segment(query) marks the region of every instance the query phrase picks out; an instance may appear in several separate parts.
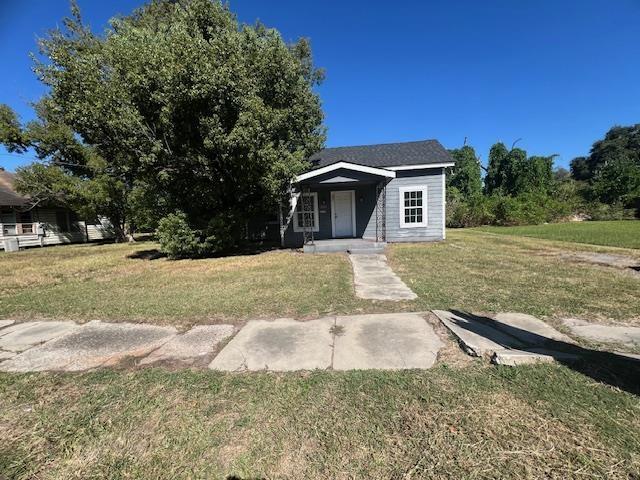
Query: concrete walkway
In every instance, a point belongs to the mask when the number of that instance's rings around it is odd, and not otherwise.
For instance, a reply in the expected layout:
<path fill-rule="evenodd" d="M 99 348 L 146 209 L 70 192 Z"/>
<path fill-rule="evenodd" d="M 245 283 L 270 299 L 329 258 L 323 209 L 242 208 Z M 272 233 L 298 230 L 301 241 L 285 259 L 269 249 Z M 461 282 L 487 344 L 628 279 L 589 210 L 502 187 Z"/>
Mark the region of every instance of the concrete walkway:
<path fill-rule="evenodd" d="M 634 347 L 640 346 L 640 327 L 616 325 L 595 324 L 579 319 L 568 318 L 563 320 L 563 324 L 570 330 L 572 334 L 587 340 L 603 343 L 616 343 Z"/>
<path fill-rule="evenodd" d="M 82 371 L 103 367 L 115 366 L 127 361 L 140 366 L 159 364 L 181 367 L 204 367 L 208 365 L 211 369 L 227 371 L 255 371 L 260 370 L 283 371 L 322 369 L 348 370 L 355 369 L 392 369 L 429 368 L 435 363 L 438 351 L 443 345 L 434 330 L 419 313 L 327 317 L 305 322 L 288 319 L 249 321 L 223 349 L 223 344 L 236 332 L 232 325 L 211 325 L 197 326 L 181 334 L 174 328 L 144 324 L 92 322 L 80 326 L 72 322 L 31 322 L 11 324 L 7 322 L 0 330 L 0 371 L 15 372 L 42 371 Z"/>
<path fill-rule="evenodd" d="M 443 345 L 433 329 L 420 314 L 404 313 L 329 317 L 305 322 L 298 322 L 292 319 L 280 319 L 273 321 L 253 321 L 248 323 L 224 348 L 210 364 L 210 369 L 228 371 L 258 371 L 262 370 L 283 371 L 322 369 L 348 370 L 357 369 L 391 369 L 430 368 L 435 362 L 438 351 Z"/>
<path fill-rule="evenodd" d="M 175 328 L 144 324 L 92 322 L 82 325 L 71 322 L 35 322 L 15 323 L 7 321 L 0 322 L 0 371 L 15 372 L 44 371 L 82 371 L 118 365 L 136 366 L 163 365 L 182 368 L 197 367 L 230 372 L 255 371 L 270 371 L 384 369 L 427 369 L 434 365 L 443 343 L 422 313 L 398 313 L 326 317 L 309 321 L 297 321 L 289 318 L 250 321 L 237 332 L 233 325 L 200 325 L 180 334 Z M 494 363 L 508 365 L 559 361 L 572 362 L 593 351 L 577 346 L 573 340 L 546 323 L 532 316 L 518 313 L 500 313 L 490 317 L 454 311 L 433 312 L 458 340 L 463 349 L 472 356 L 489 357 Z M 592 327 L 588 332 L 603 341 L 638 339 L 627 331 L 574 321 L 570 325 L 585 336 L 585 327 Z M 611 352 L 617 356 L 637 361 L 638 355 Z"/>
<path fill-rule="evenodd" d="M 350 254 L 349 257 L 353 267 L 356 296 L 364 299 L 392 301 L 415 300 L 417 296 L 392 270 L 388 265 L 386 256 L 383 254 Z"/>
<path fill-rule="evenodd" d="M 35 371 L 80 371 L 109 366 L 114 366 L 127 359 L 135 359 L 140 364 L 149 364 L 162 361 L 185 367 L 209 362 L 219 344 L 234 332 L 233 325 L 214 325 L 203 327 L 195 327 L 189 331 L 181 334 L 173 327 L 163 327 L 144 324 L 91 322 L 84 325 L 78 325 L 71 322 L 44 322 L 19 323 L 0 330 L 0 355 L 5 355 L 6 360 L 0 362 L 0 371 L 20 372 Z M 61 323 L 65 325 L 66 331 L 62 332 Z"/>

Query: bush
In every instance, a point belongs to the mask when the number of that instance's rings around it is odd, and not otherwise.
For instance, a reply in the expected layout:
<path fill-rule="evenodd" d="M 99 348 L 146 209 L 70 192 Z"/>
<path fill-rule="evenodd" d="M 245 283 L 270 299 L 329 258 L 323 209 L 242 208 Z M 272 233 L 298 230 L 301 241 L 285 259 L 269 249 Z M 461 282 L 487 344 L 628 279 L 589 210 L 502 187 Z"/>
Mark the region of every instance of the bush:
<path fill-rule="evenodd" d="M 494 217 L 491 204 L 490 199 L 479 194 L 465 200 L 456 190 L 452 188 L 447 203 L 446 219 L 448 227 L 459 228 L 472 227 L 484 225 L 493 223 Z"/>
<path fill-rule="evenodd" d="M 636 214 L 634 209 L 625 208 L 623 204 L 619 203 L 610 204 L 606 204 L 598 202 L 593 202 L 584 206 L 583 213 L 591 220 L 619 220 L 634 219 Z"/>
<path fill-rule="evenodd" d="M 197 232 L 191 229 L 187 220 L 186 214 L 182 212 L 176 212 L 168 215 L 160 220 L 156 232 L 157 237 L 160 244 L 161 251 L 166 254 L 170 259 L 193 258 L 203 255 L 203 245 Z"/>
<path fill-rule="evenodd" d="M 447 227 L 471 227 L 485 225 L 500 225 L 507 226 L 535 224 L 557 221 L 566 218 L 577 210 L 572 199 L 549 195 L 539 192 L 529 192 L 516 196 L 494 194 L 488 197 L 480 195 L 467 199 L 463 199 L 456 190 L 449 193 L 447 203 Z"/>
<path fill-rule="evenodd" d="M 184 212 L 178 212 L 168 215 L 160 220 L 156 233 L 162 252 L 172 259 L 195 258 L 211 255 L 232 250 L 240 246 L 243 235 L 242 224 L 230 216 L 218 216 L 213 218 L 203 230 L 192 229 Z"/>

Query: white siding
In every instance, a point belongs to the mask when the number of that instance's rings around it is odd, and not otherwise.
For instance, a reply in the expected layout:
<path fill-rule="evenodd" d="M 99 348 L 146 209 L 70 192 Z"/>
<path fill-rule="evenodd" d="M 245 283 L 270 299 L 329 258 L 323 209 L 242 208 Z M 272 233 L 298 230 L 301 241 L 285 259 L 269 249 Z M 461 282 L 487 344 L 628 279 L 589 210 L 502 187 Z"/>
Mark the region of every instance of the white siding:
<path fill-rule="evenodd" d="M 398 176 L 387 184 L 386 191 L 386 236 L 388 242 L 417 241 L 434 241 L 444 239 L 443 204 L 443 181 L 444 169 L 426 169 L 420 170 L 397 171 Z M 400 187 L 427 186 L 427 192 L 427 225 L 423 227 L 400 228 Z"/>
<path fill-rule="evenodd" d="M 85 221 L 69 222 L 69 232 L 63 232 L 57 222 L 56 213 L 57 209 L 34 209 L 32 216 L 33 222 L 39 222 L 42 226 L 44 230 L 44 235 L 33 234 L 27 235 L 17 235 L 19 247 L 29 247 L 76 243 L 108 239 L 113 238 L 112 226 L 108 220 L 103 218 L 97 224 L 89 223 L 85 225 Z M 4 241 L 0 231 L 0 250 L 4 250 Z"/>

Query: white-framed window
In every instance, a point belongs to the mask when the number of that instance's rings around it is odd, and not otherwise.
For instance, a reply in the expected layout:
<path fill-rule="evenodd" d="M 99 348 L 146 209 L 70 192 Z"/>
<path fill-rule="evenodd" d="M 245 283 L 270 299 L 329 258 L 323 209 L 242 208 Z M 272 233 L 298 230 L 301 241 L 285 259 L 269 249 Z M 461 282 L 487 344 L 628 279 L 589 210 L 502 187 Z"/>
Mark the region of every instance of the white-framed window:
<path fill-rule="evenodd" d="M 399 188 L 400 228 L 427 227 L 427 186 L 409 186 Z"/>
<path fill-rule="evenodd" d="M 307 194 L 300 194 L 296 205 L 296 209 L 294 217 L 294 232 L 303 232 L 303 207 L 302 209 L 303 195 L 308 196 L 311 200 L 313 208 L 307 214 L 311 216 L 310 223 L 314 232 L 318 232 L 319 230 L 318 196 L 317 192 L 311 192 Z"/>

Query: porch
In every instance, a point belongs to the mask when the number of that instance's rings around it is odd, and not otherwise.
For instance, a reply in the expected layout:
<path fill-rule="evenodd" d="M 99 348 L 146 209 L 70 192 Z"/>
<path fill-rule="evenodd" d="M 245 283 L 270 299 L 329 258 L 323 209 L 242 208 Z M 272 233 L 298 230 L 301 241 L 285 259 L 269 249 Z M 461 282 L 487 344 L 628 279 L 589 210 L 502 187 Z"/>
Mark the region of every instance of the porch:
<path fill-rule="evenodd" d="M 381 169 L 340 163 L 312 171 L 299 176 L 293 187 L 290 216 L 285 220 L 284 244 L 291 246 L 302 246 L 306 253 L 330 252 L 379 253 L 383 251 L 386 240 L 386 203 L 385 199 L 386 185 L 395 173 Z"/>
<path fill-rule="evenodd" d="M 374 254 L 383 253 L 387 242 L 379 242 L 374 240 L 358 238 L 350 239 L 334 239 L 316 240 L 312 243 L 305 244 L 303 248 L 304 253 L 329 253 L 344 252 L 354 254 Z"/>

